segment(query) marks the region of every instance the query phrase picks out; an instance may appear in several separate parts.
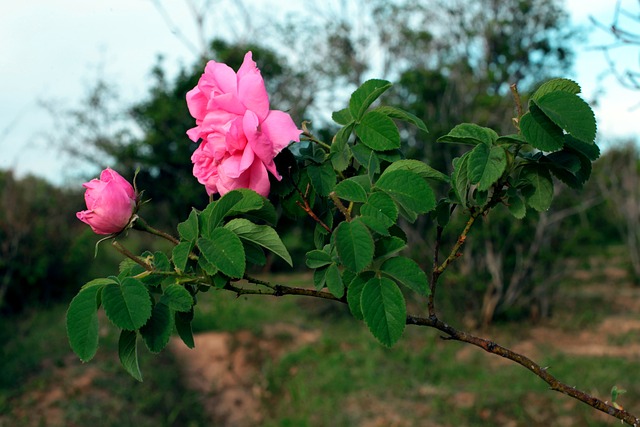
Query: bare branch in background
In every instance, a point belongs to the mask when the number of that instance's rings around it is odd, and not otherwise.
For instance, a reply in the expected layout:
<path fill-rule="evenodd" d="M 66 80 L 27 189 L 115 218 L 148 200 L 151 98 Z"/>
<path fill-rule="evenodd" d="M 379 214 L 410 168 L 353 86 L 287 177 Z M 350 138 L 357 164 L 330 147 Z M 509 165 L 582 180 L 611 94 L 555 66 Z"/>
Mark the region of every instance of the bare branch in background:
<path fill-rule="evenodd" d="M 626 88 L 634 90 L 640 90 L 640 62 L 637 63 L 638 69 L 620 68 L 619 64 L 614 57 L 613 53 L 622 49 L 635 48 L 640 48 L 640 1 L 637 2 L 638 10 L 634 13 L 622 7 L 622 0 L 617 0 L 612 23 L 608 25 L 602 23 L 592 16 L 590 18 L 591 22 L 597 27 L 609 33 L 614 37 L 614 41 L 594 48 L 603 52 L 609 68 L 610 73 Z"/>

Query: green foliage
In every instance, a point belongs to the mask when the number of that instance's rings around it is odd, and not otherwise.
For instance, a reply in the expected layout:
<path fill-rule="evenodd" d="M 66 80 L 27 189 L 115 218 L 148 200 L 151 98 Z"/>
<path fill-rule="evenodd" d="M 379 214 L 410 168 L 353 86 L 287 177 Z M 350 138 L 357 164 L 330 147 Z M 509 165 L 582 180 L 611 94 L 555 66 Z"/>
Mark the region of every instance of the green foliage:
<path fill-rule="evenodd" d="M 104 286 L 102 290 L 102 303 L 107 317 L 118 327 L 125 330 L 134 330 L 138 329 L 145 324 L 147 320 L 151 317 L 152 307 L 150 296 L 144 284 L 139 280 L 130 277 L 125 279 L 120 283 L 110 283 Z"/>
<path fill-rule="evenodd" d="M 99 294 L 104 286 L 104 284 L 100 283 L 93 285 L 89 283 L 74 297 L 69 306 L 67 317 L 67 332 L 70 344 L 73 350 L 83 362 L 87 362 L 93 358 L 98 348 L 98 320 L 97 313 L 100 298 Z"/>
<path fill-rule="evenodd" d="M 344 222 L 340 223 L 334 232 L 335 244 L 336 249 L 342 263 L 345 267 L 357 273 L 365 269 L 373 259 L 374 251 L 374 241 L 367 227 L 360 221 L 353 221 L 351 222 Z"/>
<path fill-rule="evenodd" d="M 394 282 L 384 277 L 381 278 L 375 277 L 366 282 L 365 286 L 363 287 L 360 301 L 363 317 L 373 335 L 383 344 L 387 346 L 392 346 L 400 337 L 404 330 L 406 319 L 406 309 L 404 297 L 402 293 Z"/>
<path fill-rule="evenodd" d="M 540 213 L 550 208 L 554 194 L 552 174 L 578 189 L 591 174 L 591 162 L 599 153 L 593 142 L 595 127 L 592 110 L 577 95 L 574 82 L 559 79 L 541 87 L 529 102 L 529 111 L 520 118 L 521 134 L 500 135 L 492 129 L 471 123 L 460 124 L 438 140 L 443 143 L 461 143 L 469 149 L 453 161 L 453 172 L 448 175 L 423 162 L 402 157 L 400 130 L 394 120 L 404 121 L 426 132 L 426 125 L 418 118 L 397 108 L 371 107 L 380 95 L 389 89 L 390 83 L 380 80 L 368 80 L 352 94 L 348 108 L 333 113 L 333 120 L 342 125 L 329 146 L 307 133 L 308 139 L 292 145 L 283 157 L 289 172 L 289 184 L 275 184 L 274 201 L 280 202 L 281 212 L 295 220 L 310 216 L 314 221 L 314 249 L 306 250 L 306 266 L 313 270 L 313 285 L 318 292 L 326 288 L 334 298 L 347 302 L 353 317 L 363 320 L 374 337 L 385 346 L 393 346 L 403 334 L 407 318 L 405 297 L 400 286 L 422 298 L 430 298 L 429 275 L 405 253 L 408 240 L 400 219 L 413 223 L 422 215 L 435 219 L 441 227 L 453 227 L 452 212 L 456 210 L 475 219 L 504 204 L 515 218 L 524 218 L 528 207 Z M 249 269 L 267 264 L 267 254 L 273 254 L 292 266 L 294 261 L 275 227 L 278 211 L 272 202 L 248 189 L 230 191 L 201 210 L 192 209 L 187 220 L 177 225 L 179 239 L 168 257 L 162 252 L 147 252 L 134 261 L 123 263 L 119 277 L 89 283 L 69 306 L 68 327 L 73 350 L 84 360 L 91 359 L 97 348 L 97 311 L 101 301 L 108 318 L 126 333 L 121 336 L 120 357 L 126 371 L 141 380 L 137 357 L 137 335 L 141 336 L 147 348 L 155 354 L 166 346 L 174 329 L 189 348 L 194 346 L 192 327 L 197 294 L 211 288 L 226 289 L 239 293 L 265 293 L 276 295 L 296 291 L 250 278 Z M 258 289 L 242 287 L 241 278 L 253 283 Z M 459 246 L 465 241 L 468 228 L 458 238 Z M 436 190 L 448 195 L 437 201 Z M 459 256 L 453 251 L 446 263 Z"/>
<path fill-rule="evenodd" d="M 352 94 L 349 103 L 349 111 L 351 116 L 357 121 L 361 121 L 368 107 L 379 98 L 379 96 L 391 87 L 391 83 L 385 80 L 373 79 L 365 82 Z"/>
<path fill-rule="evenodd" d="M 291 266 L 293 266 L 292 259 L 277 233 L 273 228 L 265 225 L 257 225 L 246 219 L 239 218 L 229 221 L 224 227 L 234 232 L 240 239 L 254 243 L 264 248 L 277 255 L 284 260 Z"/>
<path fill-rule="evenodd" d="M 225 228 L 216 228 L 210 235 L 211 238 L 202 238 L 198 240 L 198 246 L 205 259 L 224 274 L 232 278 L 241 278 L 244 274 L 246 267 L 246 262 L 244 248 L 238 236 L 231 231 Z"/>
<path fill-rule="evenodd" d="M 396 125 L 392 120 L 383 114 L 375 111 L 371 111 L 367 113 L 355 127 L 355 132 L 362 142 L 364 144 L 371 149 L 377 151 L 385 151 L 395 149 L 400 147 L 400 135 Z"/>
<path fill-rule="evenodd" d="M 132 377 L 141 382 L 143 379 L 139 366 L 137 347 L 137 340 L 138 336 L 136 331 L 123 330 L 121 332 L 118 345 L 119 359 L 123 367 Z"/>

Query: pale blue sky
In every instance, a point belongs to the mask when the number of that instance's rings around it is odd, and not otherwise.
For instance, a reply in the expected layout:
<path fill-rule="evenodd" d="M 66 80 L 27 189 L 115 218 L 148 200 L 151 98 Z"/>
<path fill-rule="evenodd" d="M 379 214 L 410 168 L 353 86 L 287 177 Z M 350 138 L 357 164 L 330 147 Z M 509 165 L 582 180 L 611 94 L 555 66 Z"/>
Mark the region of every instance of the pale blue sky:
<path fill-rule="evenodd" d="M 189 64 L 195 58 L 194 53 L 172 33 L 150 0 L 3 0 L 0 4 L 0 152 L 0 169 L 12 168 L 20 175 L 32 173 L 58 183 L 73 182 L 78 179 L 58 147 L 50 145 L 42 135 L 50 131 L 53 123 L 50 117 L 38 104 L 42 99 L 71 107 L 84 95 L 92 79 L 101 74 L 109 81 L 115 83 L 124 102 L 137 100 L 146 94 L 149 71 L 159 53 L 164 54 L 170 71 L 176 69 L 178 63 Z M 581 85 L 586 99 L 591 99 L 599 89 L 602 94 L 596 112 L 602 136 L 608 140 L 624 136 L 638 137 L 640 133 L 640 108 L 631 109 L 640 104 L 640 92 L 625 91 L 610 76 L 600 83 L 598 76 L 607 68 L 602 53 L 578 46 L 575 78 Z M 615 0 L 566 0 L 567 8 L 572 14 L 574 23 L 588 25 L 588 16 L 595 16 L 607 25 L 611 22 Z M 197 38 L 190 13 L 183 0 L 163 0 L 169 12 L 189 40 L 197 45 Z M 639 68 L 637 50 L 620 53 L 620 60 Z M 608 40 L 603 31 L 591 35 L 591 44 L 597 44 Z M 631 10 L 637 11 L 637 0 L 624 0 Z"/>

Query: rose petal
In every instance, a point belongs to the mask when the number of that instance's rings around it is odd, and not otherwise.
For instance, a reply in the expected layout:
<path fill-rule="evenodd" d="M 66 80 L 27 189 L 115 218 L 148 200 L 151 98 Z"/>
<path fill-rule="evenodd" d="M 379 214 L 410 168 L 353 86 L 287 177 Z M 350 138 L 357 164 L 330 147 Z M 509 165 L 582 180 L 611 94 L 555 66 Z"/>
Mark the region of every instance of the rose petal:
<path fill-rule="evenodd" d="M 260 121 L 264 120 L 267 116 L 269 112 L 269 99 L 262 76 L 255 63 L 252 59 L 252 55 L 249 51 L 245 56 L 243 63 L 238 72 L 238 98 L 244 105 L 247 109 L 253 111 L 258 117 Z"/>
<path fill-rule="evenodd" d="M 289 114 L 278 110 L 271 110 L 268 116 L 261 124 L 261 130 L 268 138 L 272 143 L 274 156 L 278 153 L 293 141 L 299 142 L 302 130 L 298 129 Z"/>
<path fill-rule="evenodd" d="M 216 95 L 220 93 L 228 93 L 237 94 L 237 77 L 232 68 L 225 64 L 214 61 L 209 61 L 205 67 L 205 72 L 202 76 L 198 84 L 202 91 L 207 95 Z M 211 90 L 208 92 L 206 91 L 210 86 Z"/>

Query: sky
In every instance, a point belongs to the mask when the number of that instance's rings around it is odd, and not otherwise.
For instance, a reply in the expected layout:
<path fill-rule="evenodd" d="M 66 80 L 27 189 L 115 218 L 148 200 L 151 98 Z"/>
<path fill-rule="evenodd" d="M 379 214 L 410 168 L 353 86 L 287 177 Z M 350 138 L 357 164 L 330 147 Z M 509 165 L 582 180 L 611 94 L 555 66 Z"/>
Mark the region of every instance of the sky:
<path fill-rule="evenodd" d="M 45 136 L 56 131 L 54 119 L 41 104 L 46 103 L 60 110 L 76 107 L 96 78 L 101 77 L 113 84 L 123 103 L 132 103 L 146 95 L 150 80 L 150 70 L 160 53 L 165 57 L 164 64 L 170 74 L 178 70 L 180 64 L 189 65 L 196 59 L 196 49 L 190 49 L 185 39 L 194 45 L 198 44 L 197 32 L 185 0 L 162 0 L 174 26 L 169 25 L 150 0 L 1 0 L 0 8 L 0 169 L 13 169 L 17 176 L 35 174 L 56 184 L 73 185 L 86 173 L 64 155 L 59 146 Z M 633 92 L 622 88 L 612 76 L 601 78 L 607 67 L 602 53 L 591 48 L 611 41 L 604 30 L 593 30 L 585 44 L 576 46 L 576 74 L 568 74 L 582 86 L 584 98 L 590 101 L 598 94 L 598 103 L 595 107 L 601 137 L 604 142 L 626 137 L 640 139 L 640 91 Z M 573 23 L 592 29 L 590 15 L 607 25 L 612 22 L 615 4 L 614 0 L 565 0 L 566 8 L 571 14 Z M 211 27 L 210 34 L 215 34 L 221 21 L 232 31 L 242 32 L 242 22 L 234 19 L 234 12 L 219 9 L 206 24 Z M 622 65 L 639 69 L 638 50 L 618 50 L 616 59 Z M 245 0 L 255 16 L 268 7 L 263 0 L 254 5 L 251 0 Z M 622 0 L 631 10 L 639 13 L 637 0 Z M 220 1 L 212 1 L 213 8 L 219 5 Z M 239 21 L 235 27 L 228 23 Z"/>

